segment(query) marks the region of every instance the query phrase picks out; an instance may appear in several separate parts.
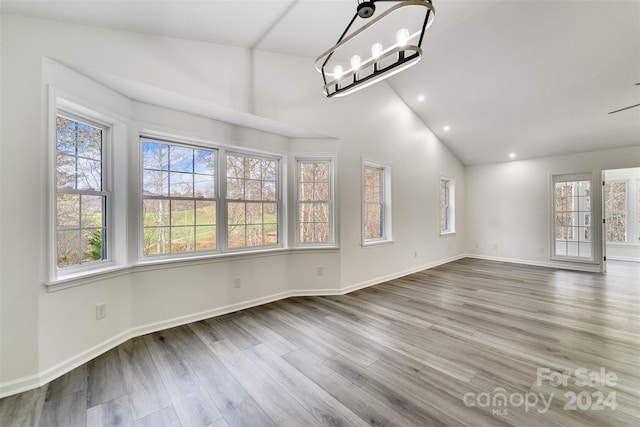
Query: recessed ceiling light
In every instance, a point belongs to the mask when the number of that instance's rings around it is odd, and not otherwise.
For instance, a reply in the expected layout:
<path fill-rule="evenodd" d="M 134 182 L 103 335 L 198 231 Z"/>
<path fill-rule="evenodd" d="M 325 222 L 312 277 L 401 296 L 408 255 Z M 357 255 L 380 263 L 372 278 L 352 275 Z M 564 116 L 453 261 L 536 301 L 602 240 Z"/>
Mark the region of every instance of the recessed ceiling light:
<path fill-rule="evenodd" d="M 509 156 L 509 158 L 513 159 L 516 158 L 516 153 L 510 153 Z"/>
<path fill-rule="evenodd" d="M 423 102 L 425 98 L 423 95 L 419 95 L 417 99 L 419 102 Z"/>
<path fill-rule="evenodd" d="M 448 131 L 450 130 L 450 126 L 449 125 L 445 125 L 443 128 L 444 131 Z"/>

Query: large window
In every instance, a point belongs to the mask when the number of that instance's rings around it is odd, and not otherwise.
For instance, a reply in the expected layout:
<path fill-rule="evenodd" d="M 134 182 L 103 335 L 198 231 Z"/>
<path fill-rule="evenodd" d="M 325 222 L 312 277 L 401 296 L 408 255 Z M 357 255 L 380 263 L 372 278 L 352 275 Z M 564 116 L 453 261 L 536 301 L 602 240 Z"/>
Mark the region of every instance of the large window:
<path fill-rule="evenodd" d="M 590 174 L 582 176 L 554 176 L 553 191 L 554 197 L 553 201 L 554 217 L 554 255 L 560 257 L 568 257 L 593 259 L 592 222 L 591 195 L 591 189 Z"/>
<path fill-rule="evenodd" d="M 202 251 L 209 251 L 217 249 L 217 233 L 216 164 L 217 150 L 189 146 L 142 138 L 143 188 L 143 255 L 168 254 Z"/>
<path fill-rule="evenodd" d="M 440 233 L 444 234 L 455 233 L 455 184 L 453 179 L 445 178 L 440 178 Z"/>
<path fill-rule="evenodd" d="M 628 215 L 627 198 L 627 181 L 610 181 L 605 183 L 604 189 L 605 219 L 606 241 L 614 243 L 627 242 L 627 219 Z"/>
<path fill-rule="evenodd" d="M 55 210 L 56 220 L 56 264 L 58 268 L 68 268 L 101 261 L 108 259 L 108 241 L 107 214 L 110 201 L 110 195 L 106 179 L 105 144 L 107 137 L 107 127 L 73 115 L 60 114 L 56 115 L 56 148 L 55 152 L 56 194 Z"/>
<path fill-rule="evenodd" d="M 389 166 L 368 161 L 363 162 L 363 206 L 362 210 L 363 220 L 363 245 L 382 242 L 391 241 L 391 216 L 390 177 L 391 171 Z"/>
<path fill-rule="evenodd" d="M 333 226 L 332 167 L 331 160 L 310 159 L 312 160 L 301 159 L 297 160 L 297 214 L 298 244 L 333 244 Z"/>
<path fill-rule="evenodd" d="M 232 249 L 239 248 L 276 246 L 278 243 L 279 191 L 278 187 L 279 163 L 278 159 L 273 159 L 244 154 L 231 153 L 226 156 L 227 247 Z"/>

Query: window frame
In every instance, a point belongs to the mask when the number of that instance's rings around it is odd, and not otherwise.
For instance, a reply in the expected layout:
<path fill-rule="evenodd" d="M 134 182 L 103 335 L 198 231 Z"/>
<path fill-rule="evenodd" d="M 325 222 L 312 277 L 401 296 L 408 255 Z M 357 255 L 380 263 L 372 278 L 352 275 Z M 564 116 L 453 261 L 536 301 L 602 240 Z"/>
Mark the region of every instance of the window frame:
<path fill-rule="evenodd" d="M 51 94 L 49 138 L 50 166 L 48 177 L 50 181 L 49 224 L 49 258 L 50 262 L 49 275 L 49 281 L 58 281 L 90 274 L 107 269 L 115 264 L 112 250 L 115 245 L 113 216 L 114 212 L 113 173 L 113 138 L 115 121 L 102 114 L 55 95 L 52 90 Z M 104 197 L 102 212 L 103 218 L 102 229 L 106 232 L 102 235 L 103 259 L 62 267 L 58 266 L 58 209 L 57 198 L 58 194 L 72 194 L 96 196 Z M 87 190 L 59 191 L 57 184 L 57 120 L 58 116 L 102 130 L 101 153 L 101 190 Z"/>
<path fill-rule="evenodd" d="M 562 261 L 582 263 L 599 263 L 601 252 L 601 242 L 598 236 L 602 233 L 602 228 L 599 226 L 602 221 L 601 214 L 598 214 L 598 198 L 602 198 L 601 187 L 595 179 L 593 174 L 589 172 L 584 173 L 564 174 L 552 174 L 550 178 L 550 259 L 557 261 Z M 588 213 L 591 230 L 590 240 L 591 250 L 591 257 L 587 257 L 557 254 L 556 224 L 555 187 L 557 183 L 568 182 L 586 182 L 590 185 L 589 201 L 590 211 L 574 211 L 580 213 Z M 577 229 L 582 226 L 576 225 Z M 562 212 L 570 212 L 566 210 Z M 582 240 L 578 239 L 578 243 Z"/>
<path fill-rule="evenodd" d="M 282 187 L 286 184 L 286 163 L 287 159 L 285 155 L 249 149 L 239 148 L 222 143 L 214 143 L 209 141 L 179 136 L 171 133 L 148 130 L 140 130 L 138 137 L 138 148 L 139 164 L 137 173 L 139 181 L 138 191 L 136 195 L 138 199 L 139 212 L 137 216 L 138 232 L 138 264 L 142 265 L 157 262 L 163 262 L 186 261 L 213 257 L 265 252 L 286 249 L 286 215 L 283 210 L 286 205 L 285 192 Z M 216 209 L 216 238 L 217 248 L 213 250 L 194 251 L 144 255 L 143 250 L 144 243 L 143 176 L 144 171 L 143 146 L 143 139 L 158 141 L 194 149 L 202 149 L 216 151 L 215 191 Z M 277 244 L 234 248 L 228 248 L 228 218 L 227 212 L 229 199 L 227 199 L 227 155 L 236 155 L 276 161 L 276 186 L 277 222 Z"/>
<path fill-rule="evenodd" d="M 442 176 L 440 178 L 440 185 L 438 189 L 439 209 L 439 214 L 438 218 L 439 226 L 439 234 L 442 236 L 456 234 L 455 195 L 455 179 Z M 447 190 L 447 203 L 443 206 L 440 202 L 440 191 L 443 183 L 444 183 Z M 441 216 L 444 208 L 448 219 L 448 227 L 443 230 L 440 220 L 440 214 Z"/>
<path fill-rule="evenodd" d="M 138 231 L 139 240 L 138 249 L 139 260 L 164 260 L 185 259 L 222 253 L 219 229 L 220 215 L 220 163 L 221 149 L 199 141 L 192 141 L 176 137 L 161 136 L 144 133 L 139 133 L 138 138 L 139 171 L 138 169 L 139 185 L 137 196 L 139 200 Z M 171 200 L 194 201 L 214 201 L 216 206 L 216 248 L 209 250 L 196 250 L 185 252 L 174 252 L 144 255 L 144 200 L 169 200 L 169 217 L 171 217 Z M 172 197 L 169 191 L 167 196 L 144 196 L 144 140 L 196 150 L 201 149 L 215 152 L 214 177 L 214 196 L 207 198 L 189 197 Z M 196 176 L 195 170 L 191 173 Z M 171 223 L 167 228 L 172 228 Z M 194 228 L 196 226 L 194 217 Z"/>
<path fill-rule="evenodd" d="M 330 156 L 296 156 L 294 173 L 295 175 L 293 189 L 294 193 L 295 225 L 294 223 L 295 233 L 295 246 L 307 248 L 318 247 L 336 247 L 335 238 L 335 183 L 335 171 L 334 167 L 335 162 L 335 158 Z M 318 163 L 327 162 L 329 165 L 329 175 L 328 179 L 329 191 L 329 199 L 326 201 L 329 205 L 329 237 L 328 242 L 302 242 L 300 234 L 300 203 L 313 203 L 306 201 L 301 201 L 299 192 L 300 186 L 298 168 L 301 163 L 308 163 Z"/>
<path fill-rule="evenodd" d="M 361 175 L 361 246 L 365 247 L 383 244 L 393 243 L 392 226 L 392 168 L 391 164 L 374 161 L 362 158 Z M 381 170 L 380 196 L 381 214 L 382 215 L 381 224 L 383 229 L 381 237 L 371 238 L 366 238 L 366 206 L 365 171 L 370 168 Z"/>
<path fill-rule="evenodd" d="M 630 224 L 629 220 L 630 212 L 630 180 L 626 179 L 609 179 L 611 180 L 604 180 L 603 195 L 604 197 L 606 184 L 621 183 L 625 185 L 625 207 L 624 211 L 614 211 L 614 213 L 623 213 L 625 220 L 624 222 L 625 240 L 621 241 L 610 241 L 606 239 L 606 231 L 605 234 L 605 244 L 622 245 L 629 244 L 630 236 Z M 606 206 L 606 200 L 603 199 L 604 206 L 603 208 L 606 220 L 606 215 L 610 213 Z M 605 232 L 609 226 L 609 222 L 604 222 Z"/>
<path fill-rule="evenodd" d="M 284 242 L 286 235 L 284 231 L 286 227 L 284 217 L 283 208 L 285 204 L 283 198 L 284 193 L 282 187 L 284 183 L 283 179 L 286 161 L 285 157 L 274 154 L 265 153 L 249 150 L 240 150 L 233 148 L 224 149 L 220 148 L 221 157 L 220 167 L 221 179 L 219 187 L 220 191 L 220 204 L 222 208 L 221 216 L 218 220 L 218 225 L 222 224 L 223 231 L 219 233 L 222 245 L 220 249 L 224 253 L 240 253 L 267 251 L 286 247 Z M 229 230 L 228 221 L 228 205 L 230 201 L 233 202 L 243 201 L 245 203 L 250 202 L 262 203 L 271 202 L 276 204 L 277 213 L 276 218 L 277 233 L 275 245 L 248 246 L 233 248 L 228 247 Z M 235 155 L 276 162 L 276 184 L 275 201 L 253 201 L 249 199 L 227 199 L 227 155 Z"/>

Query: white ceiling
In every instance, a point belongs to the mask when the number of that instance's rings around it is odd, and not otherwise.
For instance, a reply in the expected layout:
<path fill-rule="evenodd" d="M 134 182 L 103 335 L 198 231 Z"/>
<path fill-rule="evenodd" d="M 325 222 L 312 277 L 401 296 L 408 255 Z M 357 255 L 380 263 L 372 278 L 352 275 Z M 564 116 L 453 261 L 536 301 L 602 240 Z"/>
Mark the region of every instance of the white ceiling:
<path fill-rule="evenodd" d="M 609 115 L 609 111 L 640 103 L 640 62 L 640 0 L 609 1 L 553 0 L 487 0 L 483 1 L 433 0 L 437 16 L 423 43 L 424 57 L 418 65 L 388 80 L 393 89 L 466 165 L 505 161 L 512 151 L 520 158 L 531 158 L 640 144 L 640 107 Z M 2 13 L 12 13 L 115 29 L 287 53 L 315 58 L 335 42 L 354 13 L 358 0 L 174 0 L 168 1 L 116 0 L 56 1 L 0 0 Z"/>

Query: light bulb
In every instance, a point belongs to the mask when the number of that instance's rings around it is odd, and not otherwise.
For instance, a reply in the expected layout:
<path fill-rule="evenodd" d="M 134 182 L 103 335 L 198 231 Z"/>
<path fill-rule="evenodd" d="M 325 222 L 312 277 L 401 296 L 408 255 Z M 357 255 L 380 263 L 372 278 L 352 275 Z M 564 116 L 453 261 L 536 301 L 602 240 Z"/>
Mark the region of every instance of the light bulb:
<path fill-rule="evenodd" d="M 333 70 L 333 73 L 336 80 L 341 78 L 343 74 L 344 71 L 342 66 L 338 65 L 336 65 Z"/>
<path fill-rule="evenodd" d="M 379 57 L 381 54 L 383 50 L 383 48 L 382 44 L 378 43 L 376 43 L 372 46 L 371 50 L 372 56 L 375 58 Z"/>
<path fill-rule="evenodd" d="M 402 46 L 406 45 L 410 35 L 408 30 L 403 28 L 398 31 L 396 36 L 398 45 Z"/>
<path fill-rule="evenodd" d="M 361 60 L 360 56 L 356 55 L 355 55 L 351 57 L 351 65 L 353 70 L 358 70 L 361 64 Z"/>

